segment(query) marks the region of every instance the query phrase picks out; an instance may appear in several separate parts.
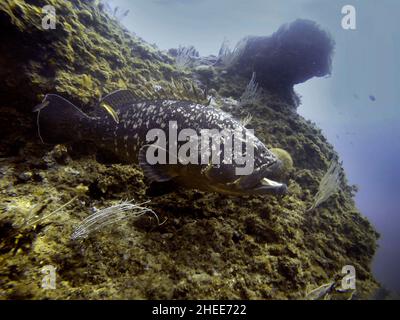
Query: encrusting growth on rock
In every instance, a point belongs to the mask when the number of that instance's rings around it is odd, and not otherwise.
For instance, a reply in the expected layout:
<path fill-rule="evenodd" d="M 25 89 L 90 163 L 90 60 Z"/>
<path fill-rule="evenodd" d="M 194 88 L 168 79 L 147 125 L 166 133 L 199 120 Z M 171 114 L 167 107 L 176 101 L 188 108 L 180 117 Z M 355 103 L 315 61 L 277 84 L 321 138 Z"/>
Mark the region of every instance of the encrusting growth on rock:
<path fill-rule="evenodd" d="M 0 147 L 0 279 L 2 299 L 303 299 L 307 290 L 329 283 L 344 265 L 352 264 L 357 271 L 357 291 L 352 298 L 368 298 L 378 286 L 370 268 L 379 235 L 355 207 L 352 189 L 342 173 L 340 187 L 311 212 L 307 212 L 329 163 L 337 154 L 318 128 L 295 112 L 298 102 L 292 85 L 330 73 L 333 41 L 316 23 L 302 20 L 287 25 L 271 36 L 248 38 L 225 65 L 215 57 L 195 57 L 195 63 L 183 69 L 176 68 L 174 56 L 147 43 L 127 30 L 107 13 L 98 1 L 50 1 L 58 13 L 57 28 L 49 32 L 41 28 L 42 7 L 49 1 L 6 0 L 0 2 L 0 28 L 3 34 L 0 49 L 1 104 L 0 109 L 1 142 Z M 238 121 L 250 113 L 252 120 L 247 125 L 266 146 L 286 150 L 278 155 L 286 167 L 284 178 L 290 191 L 283 199 L 272 196 L 230 196 L 190 189 L 164 186 L 169 191 L 151 198 L 151 208 L 165 223 L 156 226 L 147 213 L 132 220 L 124 209 L 114 217 L 122 223 L 108 225 L 99 232 L 92 232 L 92 226 L 103 226 L 104 221 L 89 214 L 102 212 L 97 209 L 115 206 L 121 199 L 134 199 L 138 205 L 147 201 L 150 187 L 139 166 L 118 163 L 91 143 L 76 141 L 60 148 L 42 144 L 37 134 L 36 118 L 31 109 L 41 103 L 47 93 L 59 94 L 91 116 L 97 110 L 99 99 L 116 90 L 127 89 L 137 95 L 164 94 L 154 88 L 167 90 L 171 86 L 176 95 L 181 95 L 180 84 L 197 92 L 213 108 L 230 113 Z M 32 228 L 19 229 L 31 209 L 45 199 L 51 199 L 38 215 L 54 212 L 64 204 L 69 205 Z M 237 108 L 237 104 L 254 71 L 262 92 L 256 102 Z M 41 268 L 52 264 L 57 270 L 57 290 L 43 290 L 40 285 L 42 279 Z M 83 245 L 70 237 L 81 221 L 86 221 L 75 236 L 89 234 Z M 79 184 L 88 187 L 87 191 L 71 202 Z M 95 225 L 85 223 L 94 217 Z"/>

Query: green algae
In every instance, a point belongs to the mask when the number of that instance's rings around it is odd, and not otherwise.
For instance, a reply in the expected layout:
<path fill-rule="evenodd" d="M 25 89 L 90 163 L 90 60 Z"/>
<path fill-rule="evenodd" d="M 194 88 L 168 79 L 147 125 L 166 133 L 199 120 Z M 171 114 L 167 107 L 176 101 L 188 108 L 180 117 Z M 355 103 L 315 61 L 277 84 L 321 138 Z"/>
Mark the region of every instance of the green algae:
<path fill-rule="evenodd" d="M 7 134 L 1 144 L 0 215 L 0 298 L 59 299 L 187 299 L 240 299 L 302 299 L 310 289 L 331 281 L 347 263 L 354 265 L 357 271 L 357 298 L 367 298 L 377 286 L 369 267 L 376 248 L 377 233 L 355 207 L 351 186 L 343 179 L 340 191 L 311 213 L 307 211 L 330 160 L 336 153 L 316 126 L 300 117 L 293 106 L 280 100 L 270 93 L 265 93 L 257 104 L 226 110 L 239 119 L 249 112 L 253 118 L 251 124 L 259 138 L 269 146 L 286 150 L 293 160 L 293 168 L 286 176 L 290 193 L 283 200 L 272 197 L 229 197 L 192 190 L 182 190 L 152 199 L 151 207 L 165 223 L 159 227 L 145 216 L 136 221 L 129 221 L 95 234 L 83 242 L 75 242 L 69 239 L 74 227 L 88 215 L 93 207 L 103 208 L 123 199 L 147 200 L 146 185 L 141 170 L 137 166 L 99 163 L 86 146 L 53 147 L 40 144 L 35 134 L 35 122 L 29 110 L 40 101 L 45 93 L 56 92 L 67 97 L 87 110 L 104 94 L 120 88 L 143 92 L 152 84 L 166 85 L 171 79 L 188 80 L 195 75 L 213 91 L 217 102 L 226 97 L 239 98 L 248 81 L 214 67 L 184 73 L 176 69 L 173 57 L 154 48 L 125 30 L 103 12 L 95 1 L 75 1 L 75 5 L 62 1 L 35 1 L 36 5 L 9 0 L 0 4 L 0 25 L 5 34 L 20 34 L 20 40 L 10 37 L 6 46 L 0 47 L 0 74 L 5 81 L 1 89 L 4 99 L 0 117 Z M 73 198 L 79 185 L 87 187 L 88 192 L 53 216 L 33 226 L 22 227 L 34 207 L 41 203 L 48 203 L 41 214 L 52 212 Z M 42 30 L 39 26 L 41 5 L 52 4 L 63 14 L 55 33 Z M 57 290 L 41 289 L 41 267 L 49 264 L 57 267 Z M 20 52 L 18 57 L 11 56 L 10 52 Z M 225 108 L 221 102 L 216 107 Z"/>
<path fill-rule="evenodd" d="M 271 152 L 275 155 L 276 155 L 278 159 L 282 162 L 282 167 L 278 173 L 278 175 L 285 176 L 289 175 L 293 169 L 293 160 L 290 154 L 285 150 L 278 148 L 270 148 Z"/>

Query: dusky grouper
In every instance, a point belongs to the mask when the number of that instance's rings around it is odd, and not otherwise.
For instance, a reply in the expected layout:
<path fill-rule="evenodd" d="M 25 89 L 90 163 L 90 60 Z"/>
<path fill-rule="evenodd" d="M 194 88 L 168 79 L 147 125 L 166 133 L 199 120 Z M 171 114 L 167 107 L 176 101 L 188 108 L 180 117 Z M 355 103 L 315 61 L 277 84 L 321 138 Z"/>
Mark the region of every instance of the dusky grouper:
<path fill-rule="evenodd" d="M 55 94 L 47 94 L 41 104 L 33 110 L 38 112 L 37 117 L 38 132 L 42 142 L 54 144 L 88 140 L 92 142 L 99 148 L 115 155 L 121 163 L 138 163 L 150 181 L 172 181 L 184 187 L 236 195 L 269 194 L 283 194 L 287 192 L 287 185 L 274 181 L 282 164 L 275 155 L 240 122 L 228 114 L 213 107 L 187 101 L 165 100 L 139 101 L 129 90 L 119 90 L 104 97 L 96 108 L 93 116 L 87 115 L 69 101 Z M 246 133 L 250 140 L 250 146 L 254 151 L 252 156 L 253 164 L 253 170 L 247 175 L 237 175 L 239 164 L 222 162 L 218 165 L 211 163 L 186 163 L 179 161 L 171 161 L 177 156 L 169 153 L 169 146 L 156 150 L 154 154 L 165 151 L 170 162 L 163 164 L 150 164 L 147 157 L 150 148 L 155 146 L 146 141 L 146 136 L 152 128 L 168 131 L 171 122 L 178 130 L 189 127 L 193 133 L 199 134 L 203 129 L 229 130 Z M 178 148 L 182 146 L 182 142 L 178 142 Z M 199 151 L 198 158 L 202 156 Z"/>

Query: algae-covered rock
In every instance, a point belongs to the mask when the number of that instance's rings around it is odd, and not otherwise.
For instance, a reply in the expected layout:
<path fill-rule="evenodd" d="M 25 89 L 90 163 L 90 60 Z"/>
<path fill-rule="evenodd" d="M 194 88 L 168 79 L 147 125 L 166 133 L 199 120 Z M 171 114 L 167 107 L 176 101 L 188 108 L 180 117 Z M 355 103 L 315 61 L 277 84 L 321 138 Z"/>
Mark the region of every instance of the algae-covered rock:
<path fill-rule="evenodd" d="M 250 79 L 253 72 L 257 73 L 257 81 L 261 87 L 274 93 L 281 95 L 281 98 L 287 96 L 292 90 L 294 85 L 304 82 L 314 77 L 322 77 L 330 74 L 332 57 L 335 43 L 332 38 L 327 32 L 323 30 L 313 21 L 299 19 L 291 23 L 284 25 L 280 29 L 270 36 L 251 36 L 246 38 L 244 47 L 236 63 L 232 66 L 230 71 L 241 75 Z"/>
<path fill-rule="evenodd" d="M 183 72 L 175 67 L 173 57 L 156 49 L 126 30 L 103 10 L 103 6 L 97 1 L 27 1 L 8 0 L 0 2 L 0 25 L 3 40 L 0 45 L 0 94 L 2 98 L 0 109 L 0 125 L 2 132 L 0 139 L 0 295 L 2 299 L 20 298 L 39 299 L 212 299 L 302 299 L 307 291 L 332 281 L 346 265 L 353 265 L 357 272 L 357 298 L 366 298 L 378 287 L 371 273 L 370 264 L 376 249 L 377 233 L 355 207 L 352 190 L 344 175 L 337 193 L 312 212 L 307 212 L 331 159 L 338 156 L 318 128 L 297 114 L 294 107 L 271 88 L 263 93 L 259 102 L 240 108 L 225 102 L 239 98 L 249 80 L 248 76 L 235 71 L 227 72 L 218 67 L 199 68 Z M 275 152 L 285 165 L 289 194 L 281 199 L 272 196 L 234 197 L 191 190 L 175 189 L 170 193 L 150 198 L 147 191 L 149 187 L 140 169 L 134 165 L 110 164 L 97 158 L 92 147 L 81 143 L 63 146 L 42 145 L 36 133 L 36 122 L 31 110 L 48 92 L 57 93 L 69 99 L 89 113 L 100 97 L 115 89 L 126 88 L 138 92 L 144 92 L 154 85 L 167 86 L 172 77 L 176 80 L 198 80 L 213 93 L 213 106 L 224 109 L 239 119 L 249 114 L 253 117 L 249 125 L 267 146 L 287 150 Z M 151 200 L 148 206 L 157 214 L 160 224 L 152 217 L 144 215 L 138 219 L 126 219 L 109 226 L 81 241 L 70 239 L 76 226 L 91 213 L 127 199 L 140 203 Z M 56 30 L 42 30 L 41 25 L 41 6 L 52 4 L 59 14 Z M 49 265 L 56 268 L 56 290 L 42 288 L 43 267 Z M 261 80 L 268 75 L 258 72 L 257 79 Z M 321 65 L 317 74 L 325 73 Z"/>
<path fill-rule="evenodd" d="M 286 175 L 290 173 L 293 169 L 293 160 L 290 154 L 285 150 L 278 148 L 272 148 L 270 149 L 273 154 L 277 156 L 277 157 L 282 163 L 282 167 L 278 175 Z"/>

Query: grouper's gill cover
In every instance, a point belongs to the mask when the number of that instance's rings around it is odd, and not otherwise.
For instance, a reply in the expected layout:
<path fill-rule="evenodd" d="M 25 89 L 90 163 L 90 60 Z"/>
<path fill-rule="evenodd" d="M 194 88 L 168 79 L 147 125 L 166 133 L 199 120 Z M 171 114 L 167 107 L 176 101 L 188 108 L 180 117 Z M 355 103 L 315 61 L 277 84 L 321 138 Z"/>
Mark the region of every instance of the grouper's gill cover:
<path fill-rule="evenodd" d="M 207 106 L 188 101 L 166 100 L 159 100 L 139 101 L 129 90 L 119 90 L 104 97 L 95 108 L 94 115 L 89 116 L 67 100 L 55 94 L 47 94 L 42 103 L 33 110 L 38 112 L 37 121 L 39 136 L 44 143 L 63 143 L 86 140 L 92 141 L 98 148 L 116 156 L 121 162 L 130 163 L 139 163 L 145 174 L 150 180 L 159 181 L 173 180 L 184 186 L 209 191 L 213 191 L 230 194 L 281 194 L 287 192 L 287 185 L 273 181 L 281 164 L 274 154 L 267 149 L 264 144 L 247 130 L 242 124 L 223 111 Z M 216 129 L 220 131 L 226 129 L 245 132 L 249 136 L 254 149 L 254 171 L 248 176 L 239 176 L 235 174 L 236 164 L 206 165 L 184 164 L 163 164 L 151 165 L 147 163 L 145 153 L 149 145 L 146 139 L 146 135 L 150 129 L 163 129 L 168 138 L 168 125 L 170 121 L 176 122 L 178 131 L 182 129 L 194 129 L 199 136 L 201 129 Z M 175 156 L 167 154 L 169 158 Z"/>

